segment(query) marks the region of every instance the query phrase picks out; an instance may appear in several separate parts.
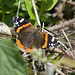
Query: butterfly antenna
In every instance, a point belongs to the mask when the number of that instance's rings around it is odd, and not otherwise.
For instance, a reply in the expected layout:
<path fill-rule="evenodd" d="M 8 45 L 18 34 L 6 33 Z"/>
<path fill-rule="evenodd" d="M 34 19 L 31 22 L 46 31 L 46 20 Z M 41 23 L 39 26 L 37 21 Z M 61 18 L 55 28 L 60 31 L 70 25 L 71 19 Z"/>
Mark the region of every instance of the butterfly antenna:
<path fill-rule="evenodd" d="M 20 6 L 20 0 L 19 0 L 17 12 L 17 15 L 16 16 L 18 17 Z"/>

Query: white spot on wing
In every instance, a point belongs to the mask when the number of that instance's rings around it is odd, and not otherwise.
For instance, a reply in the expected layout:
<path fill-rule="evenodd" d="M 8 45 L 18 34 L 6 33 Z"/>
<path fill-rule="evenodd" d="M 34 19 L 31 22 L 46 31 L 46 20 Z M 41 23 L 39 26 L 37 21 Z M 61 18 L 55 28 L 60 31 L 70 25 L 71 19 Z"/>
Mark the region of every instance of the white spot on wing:
<path fill-rule="evenodd" d="M 18 25 L 19 27 L 19 24 Z"/>
<path fill-rule="evenodd" d="M 50 43 L 49 44 L 50 46 Z"/>
<path fill-rule="evenodd" d="M 20 21 L 20 23 L 24 21 L 24 19 L 23 17 Z"/>
<path fill-rule="evenodd" d="M 51 46 L 54 47 L 54 45 L 55 44 L 51 43 Z"/>
<path fill-rule="evenodd" d="M 19 26 L 18 22 L 15 22 L 14 25 L 14 27 Z"/>
<path fill-rule="evenodd" d="M 52 37 L 51 43 L 52 42 L 54 42 L 55 37 Z"/>
<path fill-rule="evenodd" d="M 18 23 L 19 22 L 14 23 L 17 25 Z"/>

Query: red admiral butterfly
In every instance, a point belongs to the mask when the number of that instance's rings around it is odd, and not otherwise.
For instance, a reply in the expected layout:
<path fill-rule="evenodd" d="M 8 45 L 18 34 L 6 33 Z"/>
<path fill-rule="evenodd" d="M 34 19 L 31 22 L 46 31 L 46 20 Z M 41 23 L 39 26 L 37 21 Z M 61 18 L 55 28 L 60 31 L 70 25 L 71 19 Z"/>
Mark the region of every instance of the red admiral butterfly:
<path fill-rule="evenodd" d="M 33 25 L 23 18 L 18 17 L 14 17 L 13 19 L 15 32 L 16 32 L 17 36 L 16 42 L 19 47 L 24 50 L 28 52 L 32 52 L 32 48 L 33 46 L 37 48 L 38 50 L 40 48 L 48 50 L 49 49 L 52 47 L 54 48 L 59 46 L 59 42 L 58 42 L 56 38 L 55 40 L 55 37 L 47 33 L 43 32 L 42 32 L 41 28 L 42 30 L 41 26 L 38 26 L 36 30 Z"/>

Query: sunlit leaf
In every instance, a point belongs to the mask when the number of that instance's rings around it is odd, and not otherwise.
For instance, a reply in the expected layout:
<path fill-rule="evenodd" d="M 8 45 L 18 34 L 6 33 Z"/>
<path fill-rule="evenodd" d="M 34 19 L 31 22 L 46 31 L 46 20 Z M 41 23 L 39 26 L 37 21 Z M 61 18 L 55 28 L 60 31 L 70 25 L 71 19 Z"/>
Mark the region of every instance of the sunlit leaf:
<path fill-rule="evenodd" d="M 33 7 L 31 1 L 32 0 L 25 0 L 25 4 L 26 4 L 27 11 L 31 19 L 35 20 L 36 19 L 33 11 Z"/>
<path fill-rule="evenodd" d="M 59 0 L 42 0 L 41 10 L 42 8 L 44 11 L 48 11 L 52 9 L 57 2 Z"/>
<path fill-rule="evenodd" d="M 64 57 L 64 59 L 63 57 L 59 64 L 64 64 L 72 68 L 75 68 L 75 60 L 68 58 Z"/>

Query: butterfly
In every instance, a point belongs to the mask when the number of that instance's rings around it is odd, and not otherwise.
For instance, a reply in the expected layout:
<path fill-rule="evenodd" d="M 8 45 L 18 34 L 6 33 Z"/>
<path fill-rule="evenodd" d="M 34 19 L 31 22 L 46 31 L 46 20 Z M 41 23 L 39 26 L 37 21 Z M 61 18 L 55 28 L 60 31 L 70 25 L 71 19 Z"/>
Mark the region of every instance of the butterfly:
<path fill-rule="evenodd" d="M 42 49 L 49 50 L 51 47 L 54 48 L 58 47 L 60 44 L 57 39 L 53 36 L 45 32 L 42 32 L 42 28 L 43 27 L 39 26 L 36 28 L 29 22 L 23 18 L 19 17 L 15 17 L 13 18 L 14 28 L 17 38 L 16 37 L 16 42 L 18 46 L 18 47 L 28 52 L 32 52 L 32 48 L 34 47 L 38 49 L 41 48 Z"/>

